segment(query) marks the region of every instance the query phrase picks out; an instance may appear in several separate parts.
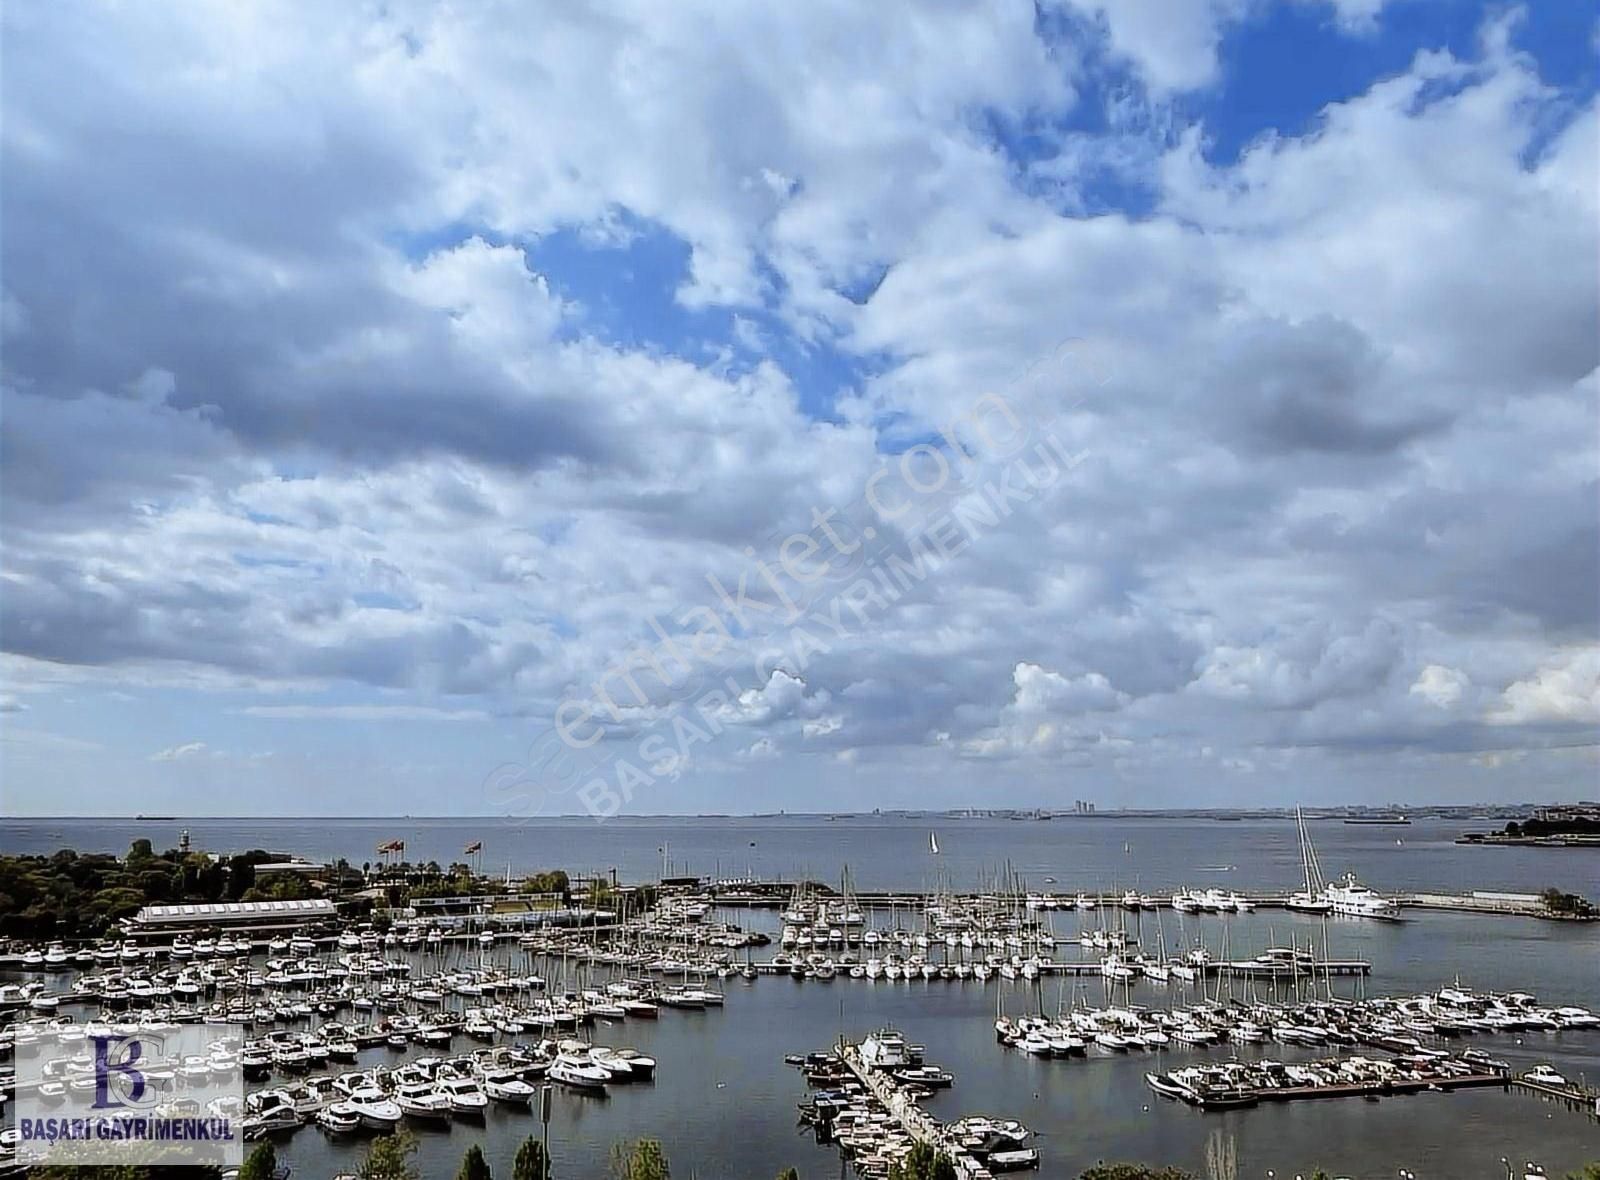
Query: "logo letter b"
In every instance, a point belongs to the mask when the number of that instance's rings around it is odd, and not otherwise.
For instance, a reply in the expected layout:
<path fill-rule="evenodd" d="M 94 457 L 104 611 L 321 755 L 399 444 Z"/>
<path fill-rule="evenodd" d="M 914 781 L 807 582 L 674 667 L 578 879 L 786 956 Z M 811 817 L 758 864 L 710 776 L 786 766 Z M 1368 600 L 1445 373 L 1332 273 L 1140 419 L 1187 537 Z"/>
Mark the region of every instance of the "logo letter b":
<path fill-rule="evenodd" d="M 141 1059 L 141 1041 L 137 1038 L 106 1037 L 98 1036 L 93 1038 L 95 1045 L 95 1109 L 106 1109 L 139 1102 L 145 1096 L 146 1078 L 135 1066 Z M 125 1091 L 126 1102 L 110 1096 L 110 1076 L 113 1072 L 121 1074 L 129 1080 Z M 110 1048 L 113 1044 L 126 1045 L 127 1049 L 118 1062 L 110 1060 Z"/>

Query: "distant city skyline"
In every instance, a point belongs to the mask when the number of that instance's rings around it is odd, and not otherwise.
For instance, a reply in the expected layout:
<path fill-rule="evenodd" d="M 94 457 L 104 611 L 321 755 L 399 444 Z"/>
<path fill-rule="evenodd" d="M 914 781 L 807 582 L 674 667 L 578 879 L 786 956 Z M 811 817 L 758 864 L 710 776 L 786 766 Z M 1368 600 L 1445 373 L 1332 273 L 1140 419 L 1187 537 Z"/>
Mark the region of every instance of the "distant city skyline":
<path fill-rule="evenodd" d="M 0 16 L 0 811 L 7 815 L 666 815 L 1046 808 L 1050 811 L 1595 799 L 1600 778 L 1600 119 L 1596 15 L 1584 5 L 1348 0 L 1168 5 L 1060 0 L 975 6 L 410 6 L 8 6 Z"/>

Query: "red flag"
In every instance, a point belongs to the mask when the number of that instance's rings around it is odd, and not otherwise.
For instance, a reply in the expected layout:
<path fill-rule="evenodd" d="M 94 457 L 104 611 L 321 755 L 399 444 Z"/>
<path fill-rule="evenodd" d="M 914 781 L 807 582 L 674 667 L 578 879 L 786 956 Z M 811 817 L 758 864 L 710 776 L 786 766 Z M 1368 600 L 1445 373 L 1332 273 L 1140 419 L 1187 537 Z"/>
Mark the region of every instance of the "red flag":
<path fill-rule="evenodd" d="M 464 852 L 468 855 L 481 852 L 483 845 L 481 840 L 477 840 L 466 846 Z"/>

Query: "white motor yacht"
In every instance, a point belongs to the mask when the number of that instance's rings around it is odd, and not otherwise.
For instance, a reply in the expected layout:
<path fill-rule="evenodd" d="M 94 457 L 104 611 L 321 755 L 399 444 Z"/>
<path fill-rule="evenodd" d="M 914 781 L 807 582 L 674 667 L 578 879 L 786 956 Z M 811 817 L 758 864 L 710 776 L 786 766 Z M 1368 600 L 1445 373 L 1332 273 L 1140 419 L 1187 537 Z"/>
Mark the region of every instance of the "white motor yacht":
<path fill-rule="evenodd" d="M 537 1087 L 523 1080 L 514 1069 L 485 1070 L 482 1075 L 482 1085 L 485 1093 L 490 1100 L 519 1105 L 529 1103 L 537 1093 Z"/>
<path fill-rule="evenodd" d="M 1353 873 L 1348 873 L 1340 881 L 1326 885 L 1320 896 L 1335 914 L 1384 920 L 1398 920 L 1400 916 L 1397 903 L 1376 893 L 1358 881 Z"/>
<path fill-rule="evenodd" d="M 569 1054 L 560 1054 L 551 1062 L 547 1075 L 552 1080 L 575 1089 L 592 1092 L 603 1092 L 611 1075 L 608 1071 L 585 1060 Z"/>
<path fill-rule="evenodd" d="M 356 1087 L 347 1097 L 346 1103 L 358 1116 L 363 1126 L 376 1131 L 391 1131 L 398 1125 L 403 1113 L 400 1106 L 386 1096 L 375 1085 L 367 1084 Z"/>
<path fill-rule="evenodd" d="M 412 1082 L 398 1087 L 394 1095 L 394 1102 L 403 1115 L 415 1119 L 430 1121 L 447 1121 L 451 1111 L 450 1099 L 430 1082 Z"/>
<path fill-rule="evenodd" d="M 475 1079 L 462 1077 L 445 1078 L 438 1087 L 448 1100 L 451 1113 L 465 1117 L 483 1117 L 488 1105 L 488 1099 L 484 1090 Z"/>

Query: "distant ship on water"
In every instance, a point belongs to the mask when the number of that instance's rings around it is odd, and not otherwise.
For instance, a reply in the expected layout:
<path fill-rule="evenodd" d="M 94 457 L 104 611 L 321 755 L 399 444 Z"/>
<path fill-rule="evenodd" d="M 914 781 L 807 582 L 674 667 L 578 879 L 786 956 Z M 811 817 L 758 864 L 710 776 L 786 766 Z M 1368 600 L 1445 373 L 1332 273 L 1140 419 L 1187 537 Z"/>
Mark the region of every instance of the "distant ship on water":
<path fill-rule="evenodd" d="M 1396 815 L 1392 816 L 1354 817 L 1344 818 L 1343 822 L 1348 825 L 1408 825 L 1412 822 L 1405 815 Z"/>

